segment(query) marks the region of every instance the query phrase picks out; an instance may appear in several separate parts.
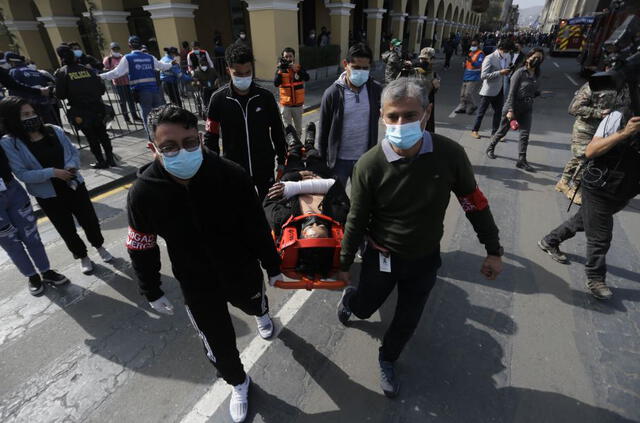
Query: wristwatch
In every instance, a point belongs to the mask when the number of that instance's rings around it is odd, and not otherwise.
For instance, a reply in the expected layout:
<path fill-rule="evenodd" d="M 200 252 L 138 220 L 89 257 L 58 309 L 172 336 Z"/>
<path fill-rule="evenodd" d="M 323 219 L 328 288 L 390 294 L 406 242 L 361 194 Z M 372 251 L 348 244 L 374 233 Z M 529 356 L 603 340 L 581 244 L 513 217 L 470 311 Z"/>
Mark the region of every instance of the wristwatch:
<path fill-rule="evenodd" d="M 489 252 L 488 251 L 488 255 L 502 257 L 504 254 L 504 249 L 501 245 L 497 250 Z"/>

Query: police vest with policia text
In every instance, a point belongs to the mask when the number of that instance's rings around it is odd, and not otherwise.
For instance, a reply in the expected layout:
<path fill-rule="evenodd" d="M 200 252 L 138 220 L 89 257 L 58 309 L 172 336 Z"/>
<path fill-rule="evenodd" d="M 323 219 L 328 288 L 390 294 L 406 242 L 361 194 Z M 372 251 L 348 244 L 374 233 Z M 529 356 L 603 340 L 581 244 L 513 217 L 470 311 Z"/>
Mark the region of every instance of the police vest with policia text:
<path fill-rule="evenodd" d="M 279 88 L 280 100 L 280 104 L 283 106 L 300 106 L 304 104 L 304 81 L 294 79 L 295 72 L 299 70 L 300 66 L 296 64 L 296 69 L 289 69 L 285 72 L 281 72 L 282 83 Z"/>

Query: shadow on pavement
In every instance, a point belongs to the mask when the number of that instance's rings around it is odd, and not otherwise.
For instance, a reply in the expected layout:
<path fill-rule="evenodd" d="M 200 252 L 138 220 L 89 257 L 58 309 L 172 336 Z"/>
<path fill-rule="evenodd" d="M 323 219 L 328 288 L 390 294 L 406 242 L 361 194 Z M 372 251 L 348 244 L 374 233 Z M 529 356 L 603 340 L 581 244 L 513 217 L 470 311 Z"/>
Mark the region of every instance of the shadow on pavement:
<path fill-rule="evenodd" d="M 178 360 L 176 365 L 175 357 L 169 358 L 171 369 L 158 365 L 158 361 L 167 362 L 167 357 L 161 357 L 165 349 L 170 349 L 173 343 L 181 344 L 181 357 L 194 357 L 206 360 L 201 343 L 186 314 L 177 281 L 164 275 L 163 280 L 163 288 L 175 307 L 175 314 L 171 316 L 160 315 L 151 309 L 144 298 L 137 292 L 137 284 L 132 275 L 133 271 L 129 262 L 117 256 L 110 265 L 116 268 L 120 273 L 114 273 L 110 267 L 94 262 L 94 276 L 123 296 L 128 302 L 97 293 L 95 288 L 83 290 L 72 284 L 45 291 L 48 298 L 78 323 L 87 334 L 85 343 L 91 352 L 130 370 L 152 376 L 190 381 L 196 383 L 211 383 L 216 371 L 212 366 L 210 372 L 194 371 L 193 360 Z M 248 334 L 250 330 L 247 324 L 237 318 L 232 318 L 238 336 Z M 66 291 L 82 291 L 82 301 L 75 299 L 69 301 L 65 296 Z"/>
<path fill-rule="evenodd" d="M 293 357 L 319 385 L 338 409 L 327 412 L 308 414 L 304 412 L 297 407 L 288 403 L 269 393 L 257 384 L 252 384 L 251 398 L 251 407 L 247 421 L 261 420 L 266 423 L 301 422 L 315 422 L 319 423 L 334 422 L 358 422 L 363 421 L 363 406 L 382 401 L 384 397 L 380 393 L 369 390 L 351 379 L 347 373 L 309 343 L 287 328 L 283 328 L 278 337 L 292 352 Z M 298 381 L 289 381 L 299 385 L 302 394 L 306 386 Z M 390 421 L 385 418 L 381 421 Z"/>
<path fill-rule="evenodd" d="M 390 400 L 352 380 L 349 375 L 313 346 L 288 329 L 283 329 L 279 337 L 292 352 L 294 358 L 320 387 L 329 399 L 322 406 L 338 409 L 325 412 L 308 413 L 299 409 L 309 407 L 303 396 L 302 407 L 288 403 L 257 385 L 253 385 L 250 414 L 247 421 L 312 423 L 319 422 L 493 422 L 516 423 L 565 422 L 596 423 L 631 422 L 616 413 L 587 404 L 562 394 L 509 386 L 509 378 L 505 376 L 504 349 L 490 331 L 497 331 L 496 338 L 515 333 L 515 324 L 509 316 L 470 304 L 466 291 L 450 283 L 440 281 L 438 286 L 439 293 L 433 305 L 431 299 L 420 331 L 422 336 L 415 336 L 398 362 L 397 369 L 402 385 L 399 399 Z M 389 300 L 383 309 L 383 322 L 363 327 L 379 337 L 381 327 L 389 323 L 387 314 L 391 308 Z M 297 380 L 302 394 L 306 393 L 307 383 Z"/>
<path fill-rule="evenodd" d="M 493 166 L 475 165 L 473 167 L 476 175 L 481 175 L 502 182 L 506 187 L 516 191 L 530 191 L 534 190 L 529 187 L 529 184 L 535 184 L 543 186 L 555 185 L 556 181 L 548 178 L 534 176 L 535 174 L 529 173 L 516 168 L 509 168 Z M 499 159 L 509 159 L 509 158 L 498 156 Z M 531 163 L 535 167 L 539 166 L 535 163 Z"/>
<path fill-rule="evenodd" d="M 550 294 L 569 305 L 607 314 L 611 314 L 617 311 L 623 312 L 628 311 L 621 301 L 640 301 L 640 290 L 633 290 L 621 288 L 616 290 L 616 296 L 611 300 L 605 303 L 598 301 L 585 301 L 592 299 L 583 288 L 575 289 L 569 283 L 547 269 L 526 258 L 507 253 L 505 257 L 519 266 L 517 267 L 509 263 L 505 263 L 504 271 L 500 278 L 499 282 L 487 281 L 478 275 L 470 278 L 468 270 L 460 266 L 446 266 L 440 271 L 440 276 L 479 284 L 495 289 L 523 294 Z M 443 262 L 468 262 L 481 262 L 482 257 L 462 251 L 443 253 Z"/>

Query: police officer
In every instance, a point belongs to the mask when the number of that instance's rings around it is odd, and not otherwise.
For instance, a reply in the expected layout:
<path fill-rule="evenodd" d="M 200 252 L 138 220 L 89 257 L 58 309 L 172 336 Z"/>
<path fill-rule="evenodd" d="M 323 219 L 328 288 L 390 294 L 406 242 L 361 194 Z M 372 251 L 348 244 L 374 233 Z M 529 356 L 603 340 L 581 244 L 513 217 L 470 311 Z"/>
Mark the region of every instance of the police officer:
<path fill-rule="evenodd" d="M 148 133 L 147 117 L 152 109 L 165 104 L 164 98 L 158 84 L 155 71 L 166 71 L 171 69 L 173 62 L 164 64 L 151 55 L 141 51 L 142 45 L 141 39 L 135 35 L 131 35 L 128 40 L 128 44 L 132 51 L 128 54 L 124 56 L 115 69 L 100 75 L 101 78 L 109 80 L 115 79 L 129 74 L 129 83 L 135 99 L 140 103 L 142 114 L 143 122 Z M 175 63 L 178 63 L 175 58 Z"/>
<path fill-rule="evenodd" d="M 53 85 L 52 81 L 39 71 L 29 68 L 26 63 L 24 57 L 10 51 L 5 53 L 5 59 L 11 66 L 9 74 L 13 79 L 22 84 L 33 88 L 40 89 L 49 87 Z M 47 96 L 43 96 L 35 94 L 30 90 L 26 90 L 19 87 L 9 88 L 9 95 L 21 97 L 29 101 L 33 106 L 37 113 L 45 123 L 61 125 L 53 107 L 54 100 Z"/>
<path fill-rule="evenodd" d="M 580 192 L 576 193 L 575 187 L 580 182 L 581 172 L 575 173 L 585 161 L 585 149 L 590 142 L 601 120 L 613 110 L 627 110 L 630 105 L 630 96 L 627 86 L 617 92 L 612 90 L 592 92 L 587 82 L 577 91 L 567 111 L 576 118 L 571 135 L 571 149 L 572 157 L 566 164 L 561 177 L 555 187 L 556 191 L 561 192 L 578 204 L 582 204 L 582 196 Z M 571 185 L 572 177 L 574 183 Z"/>
<path fill-rule="evenodd" d="M 640 116 L 633 117 L 625 123 L 625 116 L 619 111 L 613 111 L 602 119 L 591 142 L 587 145 L 584 151 L 585 158 L 590 161 L 587 165 L 582 177 L 582 206 L 577 213 L 539 241 L 539 247 L 557 261 L 563 263 L 568 263 L 567 256 L 558 248 L 562 242 L 573 237 L 578 232 L 584 231 L 587 239 L 587 258 L 585 267 L 587 279 L 586 287 L 593 296 L 602 300 L 611 298 L 612 292 L 605 282 L 606 274 L 606 256 L 612 240 L 613 216 L 627 205 L 630 200 L 640 193 Z"/>
<path fill-rule="evenodd" d="M 101 169 L 116 165 L 112 150 L 111 141 L 107 133 L 104 121 L 105 115 L 105 107 L 101 98 L 105 91 L 103 83 L 97 75 L 84 65 L 80 64 L 69 45 L 61 44 L 56 50 L 64 65 L 55 72 L 56 84 L 56 93 L 59 99 L 67 99 L 70 105 L 69 116 L 70 122 L 78 127 L 86 136 L 92 153 L 96 159 L 96 163 L 91 165 L 95 168 Z"/>
<path fill-rule="evenodd" d="M 79 64 L 87 67 L 95 71 L 100 71 L 104 69 L 104 64 L 94 57 L 90 55 L 85 54 L 82 49 L 79 43 L 75 42 L 72 42 L 68 44 L 77 60 Z"/>
<path fill-rule="evenodd" d="M 280 100 L 282 119 L 285 126 L 293 124 L 298 134 L 302 134 L 302 117 L 305 94 L 304 87 L 304 83 L 310 79 L 309 75 L 300 65 L 295 63 L 295 49 L 288 47 L 282 51 L 281 59 L 277 66 L 274 85 L 279 88 Z"/>

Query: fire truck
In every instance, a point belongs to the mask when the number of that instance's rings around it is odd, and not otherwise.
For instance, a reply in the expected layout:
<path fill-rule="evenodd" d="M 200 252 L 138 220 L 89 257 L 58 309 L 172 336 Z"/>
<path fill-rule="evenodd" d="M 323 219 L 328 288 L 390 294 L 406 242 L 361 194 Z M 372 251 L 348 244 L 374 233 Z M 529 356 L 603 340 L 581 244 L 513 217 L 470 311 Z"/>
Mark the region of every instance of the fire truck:
<path fill-rule="evenodd" d="M 593 73 L 604 69 L 603 61 L 604 57 L 603 44 L 624 21 L 629 15 L 634 14 L 640 17 L 640 1 L 627 1 L 625 2 L 614 2 L 611 8 L 596 14 L 594 21 L 587 35 L 587 39 L 578 60 L 581 66 L 581 72 L 582 76 L 587 77 Z"/>
<path fill-rule="evenodd" d="M 586 36 L 590 28 L 594 21 L 594 17 L 576 17 L 571 19 L 561 19 L 557 25 L 552 29 L 553 37 L 553 42 L 550 48 L 550 56 L 567 55 L 579 55 L 582 50 L 586 40 Z"/>

